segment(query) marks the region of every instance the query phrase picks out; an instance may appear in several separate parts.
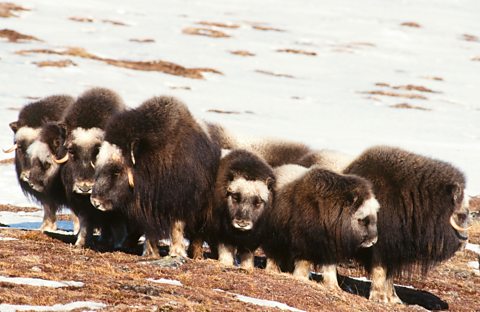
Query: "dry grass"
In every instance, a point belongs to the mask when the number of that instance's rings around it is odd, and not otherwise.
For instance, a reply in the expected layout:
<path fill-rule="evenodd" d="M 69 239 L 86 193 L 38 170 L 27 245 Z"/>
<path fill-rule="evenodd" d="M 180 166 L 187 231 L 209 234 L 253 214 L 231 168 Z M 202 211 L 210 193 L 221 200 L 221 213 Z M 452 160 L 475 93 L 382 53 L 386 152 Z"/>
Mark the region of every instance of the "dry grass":
<path fill-rule="evenodd" d="M 75 16 L 73 17 L 69 17 L 69 20 L 77 22 L 88 23 L 92 23 L 95 21 L 91 18 L 85 17 L 79 17 Z"/>
<path fill-rule="evenodd" d="M 43 61 L 35 62 L 33 63 L 39 67 L 57 67 L 62 68 L 72 66 L 76 66 L 78 65 L 71 60 L 67 59 L 63 60 L 53 61 Z"/>
<path fill-rule="evenodd" d="M 255 56 L 255 54 L 245 50 L 237 50 L 233 51 L 230 51 L 231 54 L 247 57 L 250 56 Z"/>
<path fill-rule="evenodd" d="M 182 33 L 186 34 L 191 35 L 205 36 L 215 38 L 228 38 L 231 36 L 221 31 L 207 28 L 188 27 L 188 28 L 183 29 Z"/>
<path fill-rule="evenodd" d="M 379 95 L 384 96 L 395 97 L 411 99 L 418 99 L 427 100 L 427 97 L 426 97 L 422 95 L 410 93 L 401 93 L 389 91 L 381 90 L 373 90 L 375 91 L 371 91 L 361 92 L 363 93 L 373 95 Z"/>
<path fill-rule="evenodd" d="M 400 103 L 398 104 L 391 105 L 389 106 L 393 108 L 406 109 L 412 109 L 419 110 L 430 111 L 431 109 L 426 108 L 419 106 L 412 105 L 407 103 Z"/>
<path fill-rule="evenodd" d="M 276 77 L 291 78 L 295 78 L 295 77 L 289 74 L 285 74 L 277 73 L 271 71 L 261 70 L 255 70 L 255 72 L 260 73 L 266 75 L 274 76 Z"/>
<path fill-rule="evenodd" d="M 480 40 L 477 36 L 469 34 L 463 34 L 461 38 L 466 41 L 473 42 L 480 42 Z"/>
<path fill-rule="evenodd" d="M 26 11 L 30 11 L 29 9 L 25 8 L 14 3 L 6 2 L 0 2 L 0 17 L 5 18 L 14 17 L 18 17 L 17 13 L 16 15 L 15 13 L 17 12 Z"/>
<path fill-rule="evenodd" d="M 132 42 L 143 43 L 154 43 L 155 41 L 154 39 L 148 38 L 143 39 L 132 38 L 132 39 L 128 40 Z"/>
<path fill-rule="evenodd" d="M 210 109 L 206 112 L 221 114 L 240 114 L 244 113 L 249 114 L 255 114 L 251 111 L 246 111 L 242 112 L 238 111 L 232 111 L 216 109 Z"/>
<path fill-rule="evenodd" d="M 0 31 L 0 38 L 5 38 L 10 42 L 30 41 L 42 41 L 37 38 L 33 36 L 22 34 L 10 29 L 3 29 L 1 30 Z"/>
<path fill-rule="evenodd" d="M 10 164 L 14 164 L 14 158 L 7 158 L 9 159 L 4 159 L 0 160 L 0 164 L 3 165 Z"/>
<path fill-rule="evenodd" d="M 278 28 L 273 27 L 264 25 L 260 25 L 259 24 L 255 25 L 252 25 L 252 28 L 256 30 L 265 31 L 283 32 L 285 32 L 285 30 Z"/>
<path fill-rule="evenodd" d="M 296 49 L 278 49 L 275 51 L 285 53 L 297 54 L 300 54 L 310 56 L 316 56 L 317 54 L 316 52 L 300 50 Z"/>
<path fill-rule="evenodd" d="M 218 74 L 223 74 L 215 69 L 207 68 L 187 68 L 174 63 L 159 60 L 157 61 L 140 61 L 118 60 L 107 58 L 103 58 L 90 53 L 82 48 L 67 48 L 69 49 L 59 51 L 46 49 L 26 50 L 17 51 L 16 53 L 21 55 L 38 54 L 48 54 L 79 57 L 89 59 L 106 63 L 110 65 L 129 69 L 145 71 L 156 71 L 178 76 L 196 79 L 204 79 L 203 73 L 208 72 Z"/>
<path fill-rule="evenodd" d="M 19 212 L 36 212 L 41 210 L 41 208 L 35 207 L 21 207 L 7 204 L 7 205 L 0 204 L 0 211 Z"/>
<path fill-rule="evenodd" d="M 393 89 L 404 90 L 411 91 L 415 91 L 431 93 L 439 93 L 436 91 L 434 91 L 430 89 L 423 86 L 415 85 L 407 84 L 409 85 L 404 85 L 394 86 Z"/>
<path fill-rule="evenodd" d="M 117 26 L 129 26 L 129 25 L 123 22 L 114 20 L 107 19 L 103 19 L 102 22 L 104 23 L 111 24 Z"/>
<path fill-rule="evenodd" d="M 474 57 L 470 60 L 475 61 L 480 61 L 480 56 L 475 56 L 477 57 Z"/>
<path fill-rule="evenodd" d="M 201 21 L 196 23 L 199 25 L 206 26 L 211 26 L 215 27 L 232 29 L 236 29 L 240 27 L 238 24 L 229 23 L 211 22 L 205 21 Z"/>
<path fill-rule="evenodd" d="M 416 28 L 421 28 L 421 25 L 415 22 L 404 22 L 399 25 L 409 27 Z"/>
<path fill-rule="evenodd" d="M 91 300 L 109 305 L 101 311 L 148 311 L 157 306 L 160 311 L 278 311 L 272 308 L 261 307 L 238 301 L 232 294 L 240 294 L 256 298 L 278 301 L 306 311 L 418 311 L 420 307 L 413 305 L 387 305 L 370 302 L 363 297 L 369 284 L 350 279 L 343 276 L 363 276 L 362 270 L 353 263 L 342 265 L 339 269 L 341 275 L 339 280 L 344 290 L 349 289 L 362 295 L 357 295 L 342 291 L 338 292 L 326 289 L 317 282 L 301 282 L 286 274 L 271 274 L 262 269 L 250 271 L 224 266 L 213 260 L 190 261 L 176 269 L 163 268 L 137 255 L 120 252 L 98 252 L 88 249 L 78 249 L 60 240 L 61 236 L 49 235 L 38 232 L 9 229 L 0 229 L 0 236 L 19 239 L 15 241 L 3 241 L 0 245 L 0 275 L 37 278 L 60 281 L 66 280 L 83 282 L 86 286 L 79 288 L 72 287 L 56 289 L 1 283 L 0 294 L 3 303 L 16 304 L 51 305 L 81 300 Z M 478 308 L 477 295 L 480 280 L 466 264 L 476 259 L 475 253 L 459 251 L 456 256 L 435 268 L 427 277 L 418 276 L 397 280 L 397 284 L 412 285 L 416 290 L 399 287 L 396 291 L 404 301 L 433 307 L 446 306 L 453 311 L 473 311 Z M 146 278 L 158 279 L 162 278 L 179 280 L 184 286 L 175 286 L 150 282 Z M 480 223 L 476 223 L 471 232 L 480 234 Z M 474 234 L 472 238 L 473 243 L 480 243 L 480 235 Z"/>
<path fill-rule="evenodd" d="M 421 78 L 437 81 L 443 81 L 445 80 L 441 77 L 435 76 L 425 76 Z"/>

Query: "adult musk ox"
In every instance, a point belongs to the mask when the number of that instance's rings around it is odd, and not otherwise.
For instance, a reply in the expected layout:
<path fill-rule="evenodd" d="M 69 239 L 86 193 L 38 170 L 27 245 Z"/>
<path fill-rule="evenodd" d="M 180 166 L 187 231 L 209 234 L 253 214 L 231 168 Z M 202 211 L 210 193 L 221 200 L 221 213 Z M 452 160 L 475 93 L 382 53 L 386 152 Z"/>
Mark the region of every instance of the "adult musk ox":
<path fill-rule="evenodd" d="M 357 256 L 370 273 L 372 280 L 370 300 L 393 303 L 401 303 L 394 290 L 393 278 L 403 273 L 426 272 L 435 264 L 452 256 L 465 240 L 468 221 L 468 209 L 462 206 L 465 184 L 464 174 L 448 163 L 415 154 L 398 148 L 381 146 L 368 149 L 355 160 L 345 169 L 345 173 L 360 175 L 372 183 L 374 192 L 381 206 L 378 217 L 378 227 L 379 239 L 377 243 Z"/>
<path fill-rule="evenodd" d="M 31 165 L 30 157 L 26 153 L 31 144 L 38 139 L 42 126 L 49 121 L 58 121 L 61 117 L 65 109 L 75 101 L 72 97 L 65 95 L 52 95 L 27 105 L 22 108 L 19 114 L 17 121 L 10 123 L 10 127 L 14 133 L 14 146 L 3 152 L 11 152 L 15 151 L 15 167 L 18 181 L 22 190 L 26 196 L 41 204 L 44 210 L 44 215 L 42 224 L 40 230 L 45 231 L 51 231 L 56 229 L 56 213 L 59 207 L 65 203 L 64 196 L 59 196 L 59 194 L 45 193 L 32 188 L 29 180 Z M 61 192 L 61 190 L 55 190 L 55 192 Z"/>
<path fill-rule="evenodd" d="M 212 230 L 209 244 L 218 245 L 219 260 L 226 265 L 232 265 L 237 251 L 241 260 L 241 267 L 248 269 L 253 269 L 254 263 L 254 252 L 260 244 L 264 212 L 272 207 L 274 196 L 273 189 L 275 181 L 273 170 L 267 163 L 253 153 L 243 150 L 233 150 L 221 159 L 215 186 L 214 202 L 211 222 Z"/>
<path fill-rule="evenodd" d="M 103 139 L 104 131 L 102 130 L 111 116 L 126 109 L 123 102 L 116 93 L 107 89 L 99 88 L 93 88 L 80 95 L 74 103 L 67 108 L 60 123 L 51 123 L 45 126 L 43 140 L 45 141 L 40 150 L 32 151 L 36 159 L 42 160 L 53 159 L 56 165 L 48 168 L 41 167 L 41 161 L 36 168 L 38 176 L 45 176 L 44 183 L 50 180 L 54 181 L 59 171 L 67 200 L 68 205 L 79 219 L 79 232 L 75 245 L 80 247 L 91 243 L 94 227 L 102 227 L 102 231 L 107 232 L 111 227 L 104 227 L 105 223 L 113 223 L 117 216 L 104 214 L 95 209 L 90 202 L 90 195 L 93 184 L 94 169 L 93 164 Z M 41 185 L 42 181 L 36 181 Z"/>
<path fill-rule="evenodd" d="M 377 232 L 376 223 L 379 206 L 368 181 L 355 175 L 344 175 L 317 167 L 302 170 L 299 166 L 293 165 L 295 174 L 288 174 L 284 171 L 292 171 L 291 165 L 276 168 L 277 187 L 273 209 L 266 211 L 265 216 L 264 234 L 262 238 L 262 247 L 267 257 L 267 270 L 274 271 L 280 270 L 293 272 L 294 276 L 303 279 L 308 279 L 311 264 L 335 267 L 335 264 L 352 256 L 361 248 L 371 247 L 377 241 Z M 324 283 L 330 287 L 338 288 L 336 273 L 324 277 Z"/>
<path fill-rule="evenodd" d="M 116 115 L 109 122 L 106 128 L 105 138 L 96 161 L 95 183 L 92 194 L 92 203 L 101 210 L 120 209 L 145 230 L 146 236 L 149 240 L 165 237 L 170 231 L 172 242 L 169 255 L 185 256 L 184 234 L 191 239 L 191 247 L 198 247 L 190 253 L 195 257 L 201 257 L 201 244 L 203 240 L 207 215 L 212 201 L 214 185 L 220 157 L 220 147 L 212 142 L 209 136 L 195 120 L 185 105 L 173 97 L 154 97 L 136 108 Z"/>

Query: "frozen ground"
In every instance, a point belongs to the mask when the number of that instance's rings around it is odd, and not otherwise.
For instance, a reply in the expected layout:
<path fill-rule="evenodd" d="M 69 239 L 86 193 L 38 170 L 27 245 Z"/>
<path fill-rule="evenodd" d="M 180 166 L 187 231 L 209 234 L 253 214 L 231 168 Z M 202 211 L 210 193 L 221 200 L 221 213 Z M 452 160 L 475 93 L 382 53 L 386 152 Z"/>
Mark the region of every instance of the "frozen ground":
<path fill-rule="evenodd" d="M 480 34 L 480 1 L 428 0 L 301 1 L 271 0 L 219 1 L 146 1 L 64 1 L 14 1 L 31 11 L 15 12 L 19 17 L 1 18 L 1 28 L 13 30 L 43 40 L 12 43 L 0 37 L 0 147 L 8 147 L 13 138 L 7 123 L 16 119 L 19 109 L 31 99 L 57 93 L 79 94 L 91 86 L 103 86 L 117 90 L 132 108 L 153 95 L 168 94 L 177 96 L 185 101 L 196 116 L 221 123 L 242 135 L 275 136 L 302 141 L 319 148 L 331 148 L 354 154 L 374 144 L 391 144 L 451 162 L 463 170 L 468 178 L 467 194 L 474 195 L 480 194 L 480 103 L 479 98 L 480 62 L 474 60 L 480 56 Z M 68 47 L 80 47 L 100 57 L 135 61 L 164 60 L 188 67 L 210 67 L 224 74 L 205 74 L 204 80 L 180 77 L 152 71 L 139 71 L 112 66 L 98 61 L 76 57 L 41 54 L 17 55 L 16 51 L 34 49 L 63 50 Z M 2 165 L 0 177 L 0 203 L 28 205 L 15 180 L 12 166 Z M 195 36 L 181 33 L 187 27 L 207 28 L 222 31 L 232 37 L 226 38 Z M 38 67 L 33 62 L 71 59 L 77 66 L 62 67 Z M 405 96 L 423 96 L 427 99 L 415 99 L 364 93 L 373 91 L 393 92 Z M 197 25 L 199 21 L 229 23 L 240 27 L 230 28 Z M 392 88 L 407 85 L 421 86 L 436 92 L 424 92 Z M 278 49 L 291 49 L 317 53 L 313 55 L 281 53 Z M 428 110 L 390 108 L 401 103 L 422 107 Z M 231 54 L 232 50 L 246 50 L 256 55 L 248 57 Z M 209 109 L 235 111 L 241 114 L 212 114 Z M 258 70 L 291 76 L 290 78 L 267 75 Z M 134 42 L 129 39 L 154 39 L 151 43 Z M 75 22 L 72 18 L 90 18 L 92 22 Z M 259 30 L 252 27 L 260 25 L 274 30 Z M 416 23 L 419 27 L 402 26 L 406 22 Z M 120 22 L 126 25 L 116 25 L 104 20 Z"/>

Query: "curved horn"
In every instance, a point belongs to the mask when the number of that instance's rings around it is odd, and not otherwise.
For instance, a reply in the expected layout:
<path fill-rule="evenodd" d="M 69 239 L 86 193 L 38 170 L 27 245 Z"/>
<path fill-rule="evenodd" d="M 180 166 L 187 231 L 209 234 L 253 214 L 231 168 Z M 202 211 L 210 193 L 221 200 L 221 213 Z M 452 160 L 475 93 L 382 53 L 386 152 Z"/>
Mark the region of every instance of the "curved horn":
<path fill-rule="evenodd" d="M 60 159 L 56 159 L 52 154 L 52 157 L 53 161 L 58 164 L 62 164 L 66 162 L 67 160 L 68 162 L 69 155 L 68 157 L 68 152 L 64 157 Z"/>
<path fill-rule="evenodd" d="M 95 169 L 95 165 L 92 160 L 91 162 L 90 160 L 90 164 L 93 169 Z"/>
<path fill-rule="evenodd" d="M 450 218 L 450 225 L 456 230 L 460 232 L 464 232 L 468 231 L 471 227 L 471 226 L 464 228 L 463 228 L 457 224 L 453 217 L 453 214 Z"/>
<path fill-rule="evenodd" d="M 128 181 L 131 188 L 135 187 L 134 186 L 134 179 L 133 174 L 130 168 L 127 171 Z"/>
<path fill-rule="evenodd" d="M 14 144 L 13 146 L 8 149 L 2 149 L 4 153 L 10 153 L 17 149 L 17 144 Z"/>
<path fill-rule="evenodd" d="M 135 164 L 135 159 L 133 150 L 131 150 L 131 159 L 134 166 Z"/>

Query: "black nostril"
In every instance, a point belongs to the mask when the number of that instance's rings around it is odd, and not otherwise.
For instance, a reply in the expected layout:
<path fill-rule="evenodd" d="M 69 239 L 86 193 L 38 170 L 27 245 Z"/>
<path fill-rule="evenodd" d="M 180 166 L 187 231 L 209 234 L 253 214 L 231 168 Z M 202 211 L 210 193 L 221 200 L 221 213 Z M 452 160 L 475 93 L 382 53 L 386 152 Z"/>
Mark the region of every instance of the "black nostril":
<path fill-rule="evenodd" d="M 83 184 L 79 186 L 79 188 L 81 191 L 87 193 L 85 192 L 90 192 L 92 188 L 92 187 L 86 184 Z"/>

